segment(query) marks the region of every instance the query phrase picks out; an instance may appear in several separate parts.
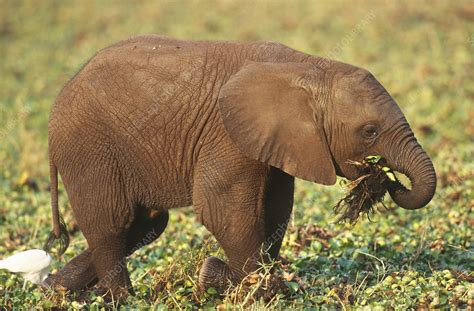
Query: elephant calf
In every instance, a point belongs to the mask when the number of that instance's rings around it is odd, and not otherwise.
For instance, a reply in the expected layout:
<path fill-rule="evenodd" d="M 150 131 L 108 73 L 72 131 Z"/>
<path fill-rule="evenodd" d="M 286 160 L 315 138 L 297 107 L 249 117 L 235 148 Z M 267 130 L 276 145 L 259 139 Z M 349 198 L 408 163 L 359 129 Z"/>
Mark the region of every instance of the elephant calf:
<path fill-rule="evenodd" d="M 77 290 L 95 284 L 117 296 L 132 290 L 124 258 L 138 248 L 158 238 L 168 223 L 168 209 L 193 205 L 198 218 L 215 237 L 225 252 L 228 263 L 212 256 L 205 261 L 199 276 L 199 283 L 204 287 L 224 288 L 228 281 L 237 282 L 256 267 L 262 245 L 266 245 L 271 258 L 277 257 L 281 244 L 286 226 L 292 210 L 295 177 L 326 185 L 334 185 L 337 175 L 352 179 L 358 178 L 358 171 L 346 161 L 360 161 L 369 155 L 377 154 L 384 157 L 390 167 L 407 175 L 411 180 L 412 190 L 390 191 L 391 196 L 398 205 L 408 209 L 418 209 L 431 201 L 436 185 L 436 177 L 432 163 L 415 138 L 402 112 L 383 86 L 366 70 L 346 64 L 302 53 L 278 43 L 266 42 L 246 43 L 211 41 L 183 41 L 157 36 L 140 36 L 114 44 L 97 53 L 64 87 L 54 104 L 49 121 L 49 148 L 52 188 L 53 234 L 58 238 L 62 235 L 57 200 L 57 173 L 61 176 L 79 226 L 88 242 L 88 250 L 77 256 L 55 275 L 50 276 L 47 283 Z"/>

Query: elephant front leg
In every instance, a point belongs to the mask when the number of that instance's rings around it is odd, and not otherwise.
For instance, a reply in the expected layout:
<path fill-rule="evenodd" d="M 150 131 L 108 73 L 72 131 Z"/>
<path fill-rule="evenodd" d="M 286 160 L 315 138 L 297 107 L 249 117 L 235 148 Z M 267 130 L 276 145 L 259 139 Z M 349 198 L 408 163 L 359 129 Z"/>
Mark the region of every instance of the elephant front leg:
<path fill-rule="evenodd" d="M 196 184 L 194 196 L 195 200 L 195 205 L 202 222 L 215 237 L 225 252 L 228 259 L 228 264 L 215 257 L 210 257 L 206 259 L 201 269 L 199 277 L 199 284 L 205 288 L 213 287 L 223 292 L 231 283 L 235 284 L 239 282 L 248 274 L 256 270 L 260 260 L 275 259 L 278 255 L 292 209 L 293 199 L 294 178 L 275 168 L 268 168 L 254 167 L 249 175 L 238 175 L 245 177 L 240 180 L 229 179 L 226 183 L 212 178 L 212 182 L 218 181 L 217 184 L 210 183 L 205 179 Z M 268 254 L 262 257 L 262 250 Z M 228 186 L 227 182 L 232 182 L 232 186 Z M 222 193 L 221 189 L 226 189 Z"/>
<path fill-rule="evenodd" d="M 277 259 L 282 243 L 291 215 L 293 206 L 294 194 L 294 177 L 272 166 L 266 188 L 264 203 L 265 235 L 265 249 L 267 250 L 271 260 Z"/>
<path fill-rule="evenodd" d="M 262 218 L 256 217 L 247 211 L 234 211 L 229 207 L 230 212 L 225 213 L 225 217 L 221 217 L 222 221 L 215 221 L 211 224 L 207 221 L 203 222 L 205 225 L 216 238 L 228 258 L 228 264 L 216 257 L 208 257 L 205 261 L 201 269 L 199 276 L 199 283 L 201 287 L 206 288 L 212 287 L 222 292 L 232 284 L 236 284 L 242 280 L 246 275 L 256 270 L 258 261 L 261 257 L 261 248 L 264 242 L 265 236 L 265 226 Z"/>

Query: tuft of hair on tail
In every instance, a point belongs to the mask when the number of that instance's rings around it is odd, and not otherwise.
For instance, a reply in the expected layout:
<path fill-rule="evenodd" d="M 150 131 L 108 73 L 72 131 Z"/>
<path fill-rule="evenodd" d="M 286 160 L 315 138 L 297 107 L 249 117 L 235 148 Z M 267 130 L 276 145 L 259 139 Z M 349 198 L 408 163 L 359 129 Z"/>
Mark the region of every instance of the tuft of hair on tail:
<path fill-rule="evenodd" d="M 53 229 L 50 233 L 43 247 L 43 250 L 49 253 L 56 241 L 60 242 L 57 248 L 57 256 L 59 257 L 65 252 L 69 245 L 69 236 L 66 224 L 64 220 L 60 214 L 58 204 L 58 171 L 56 166 L 50 159 L 50 174 L 51 184 L 50 189 L 51 197 L 51 201 L 52 219 Z"/>

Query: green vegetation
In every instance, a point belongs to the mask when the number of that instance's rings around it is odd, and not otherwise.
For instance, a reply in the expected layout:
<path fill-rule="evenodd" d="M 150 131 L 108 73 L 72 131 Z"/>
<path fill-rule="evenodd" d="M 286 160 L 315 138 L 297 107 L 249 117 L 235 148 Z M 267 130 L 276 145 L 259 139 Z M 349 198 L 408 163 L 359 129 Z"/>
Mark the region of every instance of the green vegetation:
<path fill-rule="evenodd" d="M 474 308 L 474 302 L 474 183 L 473 179 L 474 95 L 474 5 L 472 1 L 398 2 L 361 1 L 354 5 L 350 2 L 334 1 L 152 1 L 141 4 L 131 1 L 37 1 L 0 1 L 0 257 L 31 248 L 41 248 L 50 230 L 47 147 L 47 123 L 50 107 L 64 83 L 98 50 L 116 41 L 136 34 L 157 33 L 189 39 L 274 40 L 315 55 L 327 56 L 366 68 L 373 72 L 397 100 L 421 143 L 433 159 L 438 175 L 438 190 L 429 208 L 413 211 L 401 210 L 387 200 L 388 209 L 372 216 L 372 222 L 363 219 L 352 228 L 348 225 L 336 225 L 332 208 L 344 194 L 339 186 L 327 187 L 298 181 L 294 214 L 282 248 L 281 262 L 277 264 L 278 282 L 266 275 L 265 269 L 249 278 L 243 286 L 251 288 L 246 292 L 238 289 L 223 298 L 211 291 L 200 293 L 196 287 L 198 269 L 207 254 L 222 256 L 214 240 L 195 219 L 191 208 L 173 210 L 168 228 L 158 241 L 137 251 L 128 262 L 136 295 L 126 302 L 131 307 L 207 308 L 254 307 L 282 308 L 321 307 L 347 309 L 392 307 L 398 309 L 429 307 Z M 91 292 L 74 295 L 45 291 L 30 285 L 26 291 L 21 290 L 22 280 L 17 276 L 0 271 L 0 307 L 7 308 L 26 306 L 76 308 L 88 303 L 93 311 L 106 304 Z M 54 267 L 59 268 L 87 246 L 75 223 L 65 192 L 60 188 L 60 205 L 72 236 L 70 245 L 61 262 L 55 262 Z M 264 295 L 255 288 L 269 286 L 276 295 Z"/>

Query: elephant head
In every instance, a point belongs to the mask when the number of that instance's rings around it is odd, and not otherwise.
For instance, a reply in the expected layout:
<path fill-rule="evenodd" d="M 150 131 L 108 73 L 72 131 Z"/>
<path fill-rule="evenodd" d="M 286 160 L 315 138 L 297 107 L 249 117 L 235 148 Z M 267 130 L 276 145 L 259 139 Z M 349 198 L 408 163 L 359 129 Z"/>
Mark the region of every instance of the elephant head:
<path fill-rule="evenodd" d="M 357 178 L 359 174 L 355 167 L 349 164 L 347 160 L 360 161 L 369 155 L 380 155 L 385 158 L 389 167 L 406 175 L 411 180 L 411 189 L 400 187 L 389 189 L 390 195 L 399 206 L 409 209 L 421 208 L 431 200 L 436 188 L 436 174 L 430 158 L 418 143 L 403 114 L 393 99 L 379 82 L 366 70 L 338 62 L 331 62 L 329 66 L 322 68 L 310 63 L 262 63 L 248 62 L 221 89 L 218 102 L 224 126 L 230 138 L 243 153 L 252 158 L 269 164 L 299 178 L 327 185 L 334 184 L 337 175 L 351 179 Z"/>

